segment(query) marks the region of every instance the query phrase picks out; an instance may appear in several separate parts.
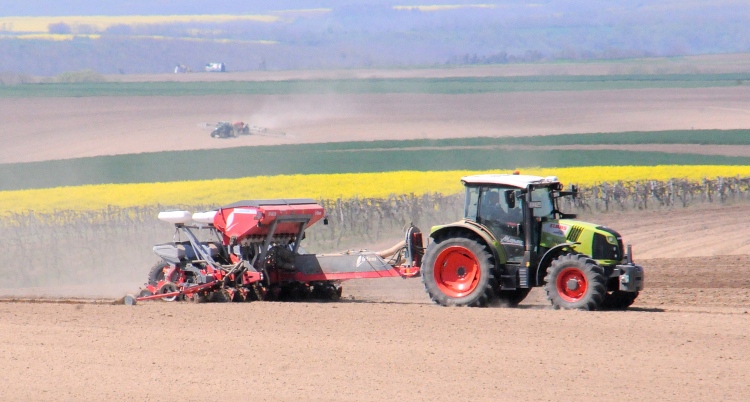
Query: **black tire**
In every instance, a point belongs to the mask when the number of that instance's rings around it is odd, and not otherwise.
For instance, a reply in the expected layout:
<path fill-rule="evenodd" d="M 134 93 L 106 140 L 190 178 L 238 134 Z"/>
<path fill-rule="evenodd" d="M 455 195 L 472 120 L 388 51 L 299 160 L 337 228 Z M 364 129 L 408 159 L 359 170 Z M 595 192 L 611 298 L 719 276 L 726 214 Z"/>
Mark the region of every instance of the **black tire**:
<path fill-rule="evenodd" d="M 177 285 L 171 282 L 166 282 L 155 292 L 158 294 L 167 294 L 176 292 L 178 289 Z M 161 299 L 168 302 L 177 301 L 181 300 L 181 295 L 172 296 L 164 297 Z"/>
<path fill-rule="evenodd" d="M 465 237 L 461 234 L 456 232 L 450 232 L 438 238 L 427 247 L 424 255 L 422 267 L 422 280 L 426 291 L 435 303 L 445 306 L 460 306 L 483 307 L 488 305 L 495 297 L 495 289 L 497 285 L 495 267 L 492 255 L 485 245 L 474 239 Z"/>
<path fill-rule="evenodd" d="M 210 293 L 207 298 L 209 302 L 220 303 L 227 303 L 232 301 L 232 297 L 233 295 L 229 292 L 223 289 L 219 289 Z"/>
<path fill-rule="evenodd" d="M 524 300 L 529 293 L 531 289 L 529 288 L 519 288 L 515 290 L 500 290 L 496 291 L 496 303 L 504 306 L 511 307 L 515 307 Z"/>
<path fill-rule="evenodd" d="M 148 276 L 148 284 L 155 286 L 157 285 L 157 283 L 164 280 L 164 268 L 169 267 L 169 264 L 163 261 L 160 261 L 153 265 L 150 270 Z"/>
<path fill-rule="evenodd" d="M 599 309 L 606 310 L 625 310 L 634 303 L 640 292 L 626 292 L 617 290 L 606 294 L 602 303 Z"/>
<path fill-rule="evenodd" d="M 593 260 L 587 256 L 578 254 L 564 254 L 553 260 L 547 271 L 544 288 L 548 298 L 555 309 L 563 309 L 596 310 L 600 308 L 606 294 L 606 278 L 601 267 Z"/>
<path fill-rule="evenodd" d="M 319 301 L 336 301 L 340 300 L 342 293 L 343 289 L 341 285 L 332 281 L 325 282 L 321 282 L 314 285 L 310 293 L 310 297 Z"/>
<path fill-rule="evenodd" d="M 209 300 L 206 294 L 202 292 L 195 292 L 197 293 L 193 293 L 189 300 L 193 302 L 194 303 L 199 304 L 208 302 Z"/>

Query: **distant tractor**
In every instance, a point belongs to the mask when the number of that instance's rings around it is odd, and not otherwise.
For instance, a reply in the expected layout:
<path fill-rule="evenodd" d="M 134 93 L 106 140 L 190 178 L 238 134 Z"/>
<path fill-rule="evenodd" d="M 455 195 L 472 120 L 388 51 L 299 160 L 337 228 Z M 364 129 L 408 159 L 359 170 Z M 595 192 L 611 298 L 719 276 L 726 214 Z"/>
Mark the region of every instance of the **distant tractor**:
<path fill-rule="evenodd" d="M 217 123 L 214 129 L 212 130 L 211 135 L 212 138 L 232 138 L 237 137 L 240 135 L 250 135 L 250 126 L 243 122 L 239 121 L 231 122 L 221 122 Z"/>
<path fill-rule="evenodd" d="M 459 222 L 433 227 L 430 236 L 432 240 L 425 252 L 421 267 L 424 286 L 432 301 L 445 306 L 484 306 L 496 301 L 512 306 L 521 302 L 533 287 L 544 287 L 548 299 L 554 308 L 591 310 L 604 309 L 625 309 L 634 302 L 643 286 L 644 272 L 642 267 L 633 263 L 631 249 L 624 250 L 621 235 L 607 227 L 575 220 L 575 215 L 562 213 L 558 208 L 558 198 L 577 195 L 577 188 L 563 192 L 563 185 L 554 177 L 545 178 L 525 175 L 477 175 L 461 178 L 466 189 L 465 218 Z"/>
<path fill-rule="evenodd" d="M 232 124 L 228 122 L 219 122 L 216 126 L 212 131 L 210 135 L 213 138 L 232 138 L 237 136 L 235 132 Z"/>

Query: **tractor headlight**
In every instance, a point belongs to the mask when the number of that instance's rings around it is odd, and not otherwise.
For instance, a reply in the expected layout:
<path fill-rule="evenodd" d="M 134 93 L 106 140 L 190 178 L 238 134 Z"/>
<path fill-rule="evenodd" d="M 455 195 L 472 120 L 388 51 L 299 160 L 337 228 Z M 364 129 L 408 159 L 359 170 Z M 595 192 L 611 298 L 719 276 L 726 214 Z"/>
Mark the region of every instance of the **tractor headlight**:
<path fill-rule="evenodd" d="M 610 235 L 606 237 L 607 242 L 613 245 L 618 245 L 618 244 L 617 240 L 615 236 Z"/>

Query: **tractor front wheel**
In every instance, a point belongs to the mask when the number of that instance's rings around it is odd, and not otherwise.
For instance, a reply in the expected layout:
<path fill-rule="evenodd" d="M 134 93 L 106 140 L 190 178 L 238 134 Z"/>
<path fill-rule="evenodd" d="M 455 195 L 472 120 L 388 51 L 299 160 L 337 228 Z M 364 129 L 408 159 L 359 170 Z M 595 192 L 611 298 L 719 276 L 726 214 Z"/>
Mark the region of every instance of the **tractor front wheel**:
<path fill-rule="evenodd" d="M 428 294 L 435 303 L 445 306 L 486 306 L 495 296 L 496 281 L 494 273 L 495 268 L 492 256 L 485 246 L 473 239 L 462 237 L 454 237 L 449 234 L 447 236 L 437 239 L 428 246 L 423 259 L 422 270 L 423 283 Z"/>
<path fill-rule="evenodd" d="M 563 309 L 595 310 L 599 309 L 607 292 L 606 287 L 606 280 L 602 268 L 593 260 L 587 256 L 578 254 L 566 254 L 560 256 L 552 262 L 548 269 L 544 287 L 548 298 L 555 309 Z"/>

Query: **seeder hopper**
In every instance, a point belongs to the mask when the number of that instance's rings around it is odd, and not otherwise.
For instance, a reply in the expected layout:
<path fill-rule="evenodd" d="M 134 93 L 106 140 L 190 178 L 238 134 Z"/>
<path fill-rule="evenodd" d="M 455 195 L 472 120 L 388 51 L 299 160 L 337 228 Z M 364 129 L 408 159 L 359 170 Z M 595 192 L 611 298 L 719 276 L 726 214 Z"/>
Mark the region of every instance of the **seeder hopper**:
<path fill-rule="evenodd" d="M 154 299 L 170 301 L 187 300 L 196 302 L 215 301 L 296 300 L 311 298 L 336 300 L 341 296 L 341 281 L 349 279 L 418 276 L 423 250 L 421 232 L 415 226 L 408 229 L 404 241 L 384 252 L 362 251 L 318 255 L 305 253 L 300 244 L 308 227 L 322 220 L 327 224 L 324 208 L 311 199 L 243 200 L 212 211 L 192 214 L 187 211 L 175 211 L 161 212 L 157 218 L 176 225 L 173 242 L 156 245 L 153 250 L 162 260 L 151 269 L 146 287 L 140 292 L 139 297 L 126 296 L 125 304 Z"/>

